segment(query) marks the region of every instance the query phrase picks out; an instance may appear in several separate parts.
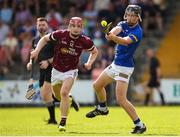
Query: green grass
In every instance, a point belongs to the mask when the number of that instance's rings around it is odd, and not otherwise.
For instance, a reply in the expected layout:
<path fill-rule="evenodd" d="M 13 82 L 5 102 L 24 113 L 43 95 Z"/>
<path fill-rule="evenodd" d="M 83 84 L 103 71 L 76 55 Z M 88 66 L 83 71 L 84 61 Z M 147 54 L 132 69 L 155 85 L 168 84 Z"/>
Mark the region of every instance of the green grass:
<path fill-rule="evenodd" d="M 71 108 L 67 123 L 67 131 L 63 133 L 58 131 L 57 125 L 46 125 L 43 120 L 48 118 L 48 114 L 46 108 L 0 108 L 0 136 L 13 136 L 17 135 L 30 136 L 40 136 L 38 135 L 45 136 L 130 136 L 129 132 L 134 125 L 122 108 L 116 107 L 110 107 L 110 112 L 108 116 L 101 116 L 91 119 L 86 119 L 85 114 L 93 108 L 91 107 L 82 107 L 79 112 L 76 112 Z M 145 122 L 148 129 L 144 135 L 151 136 L 180 136 L 180 107 L 176 106 L 177 107 L 136 107 L 138 113 L 141 119 Z M 60 109 L 56 108 L 56 117 L 59 122 L 60 117 L 59 114 L 59 110 Z"/>

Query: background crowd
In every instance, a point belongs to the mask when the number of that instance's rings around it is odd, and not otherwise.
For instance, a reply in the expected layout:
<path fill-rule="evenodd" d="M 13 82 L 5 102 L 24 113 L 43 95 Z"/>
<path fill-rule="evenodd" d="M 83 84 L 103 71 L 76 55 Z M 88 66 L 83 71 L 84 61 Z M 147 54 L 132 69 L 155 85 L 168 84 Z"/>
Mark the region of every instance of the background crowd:
<path fill-rule="evenodd" d="M 142 25 L 144 32 L 144 38 L 146 39 L 154 30 L 157 37 L 162 37 L 164 29 L 164 23 L 166 20 L 167 4 L 165 0 L 0 0 L 0 79 L 29 79 L 29 74 L 26 69 L 26 65 L 29 59 L 29 55 L 31 48 L 31 44 L 33 37 L 37 36 L 36 23 L 36 19 L 39 17 L 44 17 L 48 19 L 49 25 L 49 32 L 54 30 L 67 28 L 68 23 L 70 18 L 74 16 L 78 16 L 83 17 L 85 26 L 84 33 L 93 39 L 94 43 L 99 50 L 99 55 L 96 61 L 92 70 L 88 71 L 83 67 L 83 63 L 85 63 L 88 57 L 87 53 L 82 54 L 81 58 L 81 62 L 79 64 L 79 79 L 96 79 L 103 69 L 111 63 L 113 59 L 114 53 L 114 43 L 108 42 L 105 40 L 104 35 L 101 30 L 100 22 L 103 18 L 109 22 L 113 22 L 113 26 L 123 19 L 125 9 L 128 4 L 139 4 L 142 8 Z M 139 65 L 142 61 L 144 57 L 142 53 L 142 55 L 136 56 L 136 65 Z M 136 72 L 141 72 L 142 66 L 137 68 Z M 134 77 L 136 80 L 138 76 L 135 75 Z M 142 41 L 142 44 L 139 46 L 144 46 Z"/>

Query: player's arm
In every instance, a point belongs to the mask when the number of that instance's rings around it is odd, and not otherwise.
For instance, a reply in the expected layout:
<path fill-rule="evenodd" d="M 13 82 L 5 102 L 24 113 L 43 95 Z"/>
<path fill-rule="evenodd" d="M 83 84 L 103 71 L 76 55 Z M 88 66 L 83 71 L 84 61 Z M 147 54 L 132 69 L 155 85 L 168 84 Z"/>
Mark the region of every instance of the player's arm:
<path fill-rule="evenodd" d="M 54 63 L 53 62 L 53 56 L 52 58 L 50 58 L 46 61 L 50 64 Z"/>
<path fill-rule="evenodd" d="M 111 40 L 118 44 L 119 44 L 123 45 L 128 46 L 129 43 L 130 45 L 133 41 L 129 36 L 125 37 L 116 36 L 115 34 L 111 33 L 108 35 L 106 35 L 106 39 L 109 40 Z"/>
<path fill-rule="evenodd" d="M 35 49 L 35 50 L 31 52 L 31 58 L 37 58 L 38 55 L 40 51 L 48 42 L 49 40 L 50 42 L 50 34 L 46 34 L 48 35 L 43 36 L 39 41 L 36 48 Z"/>
<path fill-rule="evenodd" d="M 113 28 L 109 33 L 111 33 L 115 35 L 118 35 L 122 30 L 123 29 L 119 26 L 117 26 Z"/>
<path fill-rule="evenodd" d="M 133 42 L 133 41 L 129 36 L 125 37 L 121 37 L 117 36 L 120 32 L 121 34 L 122 28 L 120 25 L 118 25 L 112 29 L 108 35 L 106 35 L 106 39 L 109 40 L 111 40 L 118 44 L 125 45 L 127 45 Z"/>
<path fill-rule="evenodd" d="M 27 70 L 31 70 L 32 68 L 33 59 L 30 58 L 30 59 L 26 66 Z M 34 49 L 34 44 L 35 40 L 33 38 L 32 45 L 32 50 L 31 51 L 35 50 Z"/>
<path fill-rule="evenodd" d="M 35 49 L 36 51 L 40 51 L 50 40 L 50 34 L 46 34 L 48 35 L 43 36 L 39 41 L 36 48 Z"/>
<path fill-rule="evenodd" d="M 90 54 L 90 55 L 88 59 L 87 63 L 85 63 L 85 68 L 89 70 L 91 69 L 92 65 L 96 59 L 98 54 L 98 51 L 96 47 L 94 45 L 90 50 L 89 48 Z"/>
<path fill-rule="evenodd" d="M 40 64 L 40 68 L 43 69 L 47 69 L 49 65 L 53 63 L 53 58 L 53 57 L 46 60 L 41 61 Z"/>

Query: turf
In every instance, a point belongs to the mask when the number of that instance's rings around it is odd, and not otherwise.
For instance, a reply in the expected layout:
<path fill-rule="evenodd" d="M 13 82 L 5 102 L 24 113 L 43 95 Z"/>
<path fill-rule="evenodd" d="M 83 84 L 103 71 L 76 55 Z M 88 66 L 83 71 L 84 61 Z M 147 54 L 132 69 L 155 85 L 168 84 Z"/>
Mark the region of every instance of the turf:
<path fill-rule="evenodd" d="M 93 109 L 92 107 L 82 107 L 79 112 L 75 112 L 75 110 L 71 109 L 70 112 L 67 123 L 67 132 L 59 132 L 57 126 L 58 125 L 47 125 L 44 121 L 44 119 L 48 119 L 48 114 L 46 108 L 0 108 L 0 136 L 17 136 L 21 135 L 26 136 L 131 136 L 130 131 L 133 126 L 132 122 L 122 108 L 116 107 L 109 107 L 110 112 L 108 116 L 100 116 L 92 119 L 88 119 L 84 116 L 87 112 Z M 145 122 L 148 129 L 144 135 L 151 136 L 180 136 L 180 107 L 176 106 L 177 107 L 136 107 L 139 115 L 144 122 Z M 59 122 L 59 110 L 60 109 L 56 108 L 56 117 Z"/>

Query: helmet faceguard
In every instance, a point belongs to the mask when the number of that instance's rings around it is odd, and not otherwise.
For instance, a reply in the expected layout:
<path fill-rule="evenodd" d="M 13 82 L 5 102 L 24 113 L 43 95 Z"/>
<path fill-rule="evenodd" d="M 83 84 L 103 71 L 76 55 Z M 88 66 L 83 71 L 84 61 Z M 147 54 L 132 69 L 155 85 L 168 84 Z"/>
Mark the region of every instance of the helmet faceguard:
<path fill-rule="evenodd" d="M 140 21 L 142 21 L 141 16 L 141 7 L 137 5 L 128 5 L 125 11 L 124 17 L 125 21 L 127 18 L 127 14 L 131 14 L 136 15 L 138 16 Z"/>

